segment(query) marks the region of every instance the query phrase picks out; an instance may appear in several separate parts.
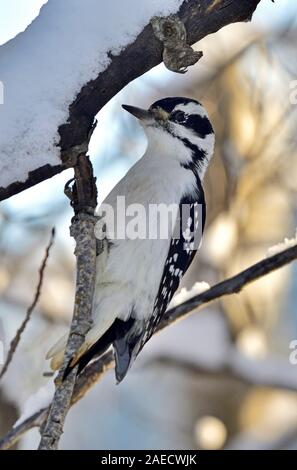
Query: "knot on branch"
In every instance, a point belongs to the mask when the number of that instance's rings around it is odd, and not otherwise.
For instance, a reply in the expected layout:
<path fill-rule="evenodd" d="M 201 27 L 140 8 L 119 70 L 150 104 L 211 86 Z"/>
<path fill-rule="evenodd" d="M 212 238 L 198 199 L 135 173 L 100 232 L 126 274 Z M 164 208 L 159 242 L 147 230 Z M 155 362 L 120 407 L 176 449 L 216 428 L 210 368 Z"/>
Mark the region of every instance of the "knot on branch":
<path fill-rule="evenodd" d="M 93 215 L 97 205 L 97 194 L 96 179 L 93 174 L 93 170 L 92 165 L 88 156 L 84 154 L 80 154 L 77 158 L 76 164 L 74 166 L 75 179 L 74 177 L 66 183 L 64 191 L 67 197 L 70 199 L 75 215 L 76 216 L 83 213 Z"/>
<path fill-rule="evenodd" d="M 96 222 L 98 221 L 98 217 L 91 212 L 92 211 L 94 212 L 94 208 L 88 206 L 84 208 L 90 212 L 86 212 L 84 211 L 77 214 L 72 218 L 70 229 L 70 234 L 76 241 L 83 240 L 87 237 L 89 237 L 93 234 L 95 227 Z M 95 241 L 96 243 L 96 238 Z"/>
<path fill-rule="evenodd" d="M 152 17 L 151 22 L 154 34 L 163 44 L 164 48 L 163 53 L 163 57 L 164 65 L 171 71 L 179 73 L 185 73 L 188 67 L 194 65 L 203 55 L 202 51 L 194 51 L 192 47 L 186 43 L 187 35 L 185 26 L 177 15 L 171 15 L 167 17 Z"/>

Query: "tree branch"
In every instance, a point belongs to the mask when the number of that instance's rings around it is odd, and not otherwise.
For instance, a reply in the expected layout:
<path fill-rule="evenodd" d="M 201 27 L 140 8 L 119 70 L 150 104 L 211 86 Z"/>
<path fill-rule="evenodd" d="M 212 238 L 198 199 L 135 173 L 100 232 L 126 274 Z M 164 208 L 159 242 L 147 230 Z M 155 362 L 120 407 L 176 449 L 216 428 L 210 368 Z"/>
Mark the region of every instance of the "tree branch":
<path fill-rule="evenodd" d="M 244 356 L 243 361 L 237 349 L 233 345 L 229 352 L 234 354 L 231 359 L 221 366 L 214 368 L 209 368 L 184 358 L 161 355 L 150 362 L 148 365 L 159 365 L 176 370 L 183 370 L 198 377 L 204 376 L 207 378 L 219 380 L 226 379 L 240 381 L 248 386 L 256 386 L 277 388 L 289 391 L 297 392 L 297 383 L 296 376 L 292 376 L 292 381 L 288 377 L 284 377 L 285 374 L 280 373 L 283 368 L 283 363 L 276 367 L 277 363 L 272 360 L 267 359 L 259 361 L 254 361 Z M 252 361 L 256 364 L 254 375 L 246 367 L 246 363 L 250 367 Z M 234 361 L 235 353 L 240 359 L 240 367 L 234 365 Z M 288 374 L 290 365 L 288 362 L 288 368 L 284 371 Z M 269 367 L 274 370 L 269 370 L 269 374 L 266 372 Z"/>
<path fill-rule="evenodd" d="M 58 448 L 58 444 L 62 433 L 65 419 L 70 406 L 77 372 L 76 366 L 63 382 L 62 380 L 65 370 L 71 358 L 84 342 L 85 336 L 92 324 L 92 306 L 96 275 L 96 241 L 94 230 L 96 220 L 94 213 L 97 203 L 97 191 L 91 163 L 88 157 L 84 155 L 80 155 L 75 166 L 75 182 L 72 192 L 71 203 L 75 212 L 70 231 L 76 242 L 75 254 L 77 259 L 77 275 L 75 300 L 73 317 L 63 362 L 56 381 L 56 390 L 54 396 L 42 434 L 39 450 L 54 450 Z"/>
<path fill-rule="evenodd" d="M 1 439 L 0 444 L 0 450 L 7 450 L 14 446 L 28 431 L 36 427 L 41 428 L 44 423 L 48 413 L 49 408 L 43 408 L 32 415 L 26 419 L 20 424 L 14 427 Z"/>
<path fill-rule="evenodd" d="M 297 259 L 297 245 L 294 246 L 272 256 L 262 260 L 236 275 L 215 285 L 206 291 L 196 296 L 195 296 L 176 307 L 167 311 L 164 318 L 159 327 L 161 329 L 190 313 L 201 306 L 227 295 L 238 293 L 247 285 Z"/>
<path fill-rule="evenodd" d="M 59 144 L 61 159 L 61 165 L 52 166 L 48 164 L 30 171 L 25 181 L 16 181 L 8 186 L 0 188 L 0 200 L 5 199 L 49 178 L 71 166 L 81 152 L 86 151 L 93 127 L 94 118 L 101 108 L 114 96 L 129 83 L 158 64 L 162 61 L 163 47 L 161 42 L 155 37 L 151 24 L 147 24 L 135 41 L 122 50 L 119 55 L 111 57 L 111 61 L 107 68 L 93 80 L 84 84 L 73 103 L 69 107 L 69 113 L 68 120 L 58 130 L 60 138 Z M 188 44 L 193 44 L 212 33 L 231 23 L 250 20 L 260 0 L 246 0 L 242 2 L 235 0 L 185 0 L 182 5 L 177 15 L 186 27 Z"/>
<path fill-rule="evenodd" d="M 106 371 L 113 367 L 114 363 L 113 358 L 113 353 L 110 351 L 100 358 L 100 362 L 96 361 L 93 367 L 93 363 L 77 378 L 71 400 L 71 405 L 77 403 L 80 399 L 84 397 L 88 390 L 99 381 Z M 49 412 L 50 407 L 41 409 L 26 419 L 21 423 L 10 430 L 0 441 L 0 450 L 6 450 L 10 448 L 19 441 L 20 438 L 30 430 L 36 427 L 42 429 Z"/>
<path fill-rule="evenodd" d="M 297 259 L 297 246 L 293 246 L 253 265 L 238 274 L 223 281 L 215 285 L 206 291 L 169 310 L 160 324 L 158 330 L 159 331 L 174 323 L 177 319 L 181 319 L 192 311 L 224 296 L 240 292 L 246 285 L 280 268 Z M 71 405 L 80 400 L 87 392 L 103 375 L 107 370 L 113 367 L 114 361 L 112 352 L 108 352 L 93 362 L 77 377 L 71 402 Z M 17 442 L 20 437 L 27 431 L 36 426 L 40 426 L 39 418 L 46 416 L 48 409 L 43 409 L 30 417 L 23 423 L 16 427 L 0 441 L 0 449 L 7 449 Z M 288 389 L 292 390 L 292 385 L 288 385 Z M 282 387 L 285 388 L 285 383 Z"/>
<path fill-rule="evenodd" d="M 2 379 L 6 372 L 13 358 L 15 352 L 21 339 L 21 337 L 31 317 L 31 315 L 38 302 L 41 292 L 43 281 L 44 273 L 49 256 L 51 248 L 53 244 L 55 235 L 55 230 L 53 227 L 51 234 L 50 240 L 45 252 L 44 258 L 39 269 L 39 278 L 36 290 L 32 304 L 28 308 L 24 319 L 21 325 L 17 331 L 15 336 L 11 342 L 9 350 L 7 357 L 0 374 L 0 379 Z"/>

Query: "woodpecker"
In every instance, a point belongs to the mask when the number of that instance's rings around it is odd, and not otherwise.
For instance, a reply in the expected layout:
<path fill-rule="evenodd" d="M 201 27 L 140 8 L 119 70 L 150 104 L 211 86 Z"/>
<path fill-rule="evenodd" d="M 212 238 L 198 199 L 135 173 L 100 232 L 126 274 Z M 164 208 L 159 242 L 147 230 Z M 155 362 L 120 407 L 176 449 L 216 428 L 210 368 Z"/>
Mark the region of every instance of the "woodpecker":
<path fill-rule="evenodd" d="M 119 210 L 117 206 L 118 196 L 124 196 L 126 207 L 137 204 L 149 212 L 149 206 L 153 204 L 174 205 L 179 208 L 188 207 L 188 214 L 186 220 L 179 214 L 175 214 L 174 229 L 167 237 L 112 237 L 114 227 L 109 227 L 106 221 L 100 227 L 101 249 L 97 257 L 97 277 L 93 305 L 93 326 L 87 334 L 85 342 L 69 363 L 65 375 L 77 364 L 79 374 L 90 361 L 104 353 L 108 348 L 113 347 L 115 359 L 115 375 L 118 383 L 124 378 L 129 368 L 164 316 L 168 305 L 179 285 L 182 277 L 189 267 L 199 247 L 194 243 L 195 235 L 199 228 L 199 243 L 205 225 L 206 207 L 202 182 L 214 149 L 214 131 L 205 109 L 197 100 L 181 97 L 170 97 L 155 101 L 148 110 L 128 105 L 121 106 L 138 119 L 144 130 L 147 137 L 147 148 L 144 154 L 113 189 L 98 210 L 99 219 L 102 215 L 101 208 L 107 205 L 112 206 L 116 219 Z M 47 356 L 51 361 L 51 366 L 54 371 L 61 366 L 67 339 L 65 336 L 52 347 Z"/>

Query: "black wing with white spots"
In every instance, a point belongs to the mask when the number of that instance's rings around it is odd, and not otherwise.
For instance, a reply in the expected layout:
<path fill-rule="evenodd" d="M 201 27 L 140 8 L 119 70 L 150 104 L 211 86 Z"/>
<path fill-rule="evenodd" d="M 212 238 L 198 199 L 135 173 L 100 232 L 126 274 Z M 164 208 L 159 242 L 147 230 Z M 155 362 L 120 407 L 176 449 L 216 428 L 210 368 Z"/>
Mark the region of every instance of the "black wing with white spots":
<path fill-rule="evenodd" d="M 189 267 L 199 247 L 205 223 L 206 213 L 206 207 L 203 189 L 200 182 L 197 192 L 197 196 L 196 200 L 191 196 L 185 196 L 180 203 L 180 215 L 177 221 L 177 229 L 171 241 L 166 261 L 154 307 L 153 312 L 146 326 L 143 336 L 138 340 L 139 344 L 139 352 L 155 331 L 166 310 L 168 305 L 179 286 L 181 279 Z"/>

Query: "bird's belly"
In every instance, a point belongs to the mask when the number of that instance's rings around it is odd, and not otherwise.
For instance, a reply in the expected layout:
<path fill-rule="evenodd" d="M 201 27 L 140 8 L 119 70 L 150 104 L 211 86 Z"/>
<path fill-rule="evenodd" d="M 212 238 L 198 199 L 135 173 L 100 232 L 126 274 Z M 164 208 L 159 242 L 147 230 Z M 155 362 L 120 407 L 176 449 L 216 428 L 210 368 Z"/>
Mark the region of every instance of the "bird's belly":
<path fill-rule="evenodd" d="M 100 268 L 101 276 L 98 280 L 96 291 L 97 301 L 103 296 L 107 285 L 113 286 L 115 296 L 120 296 L 118 301 L 122 303 L 118 316 L 126 318 L 129 310 L 133 309 L 134 315 L 138 318 L 145 318 L 151 314 L 159 286 L 170 243 L 168 239 L 163 240 L 149 239 L 139 240 L 129 240 L 125 239 L 114 243 L 110 250 L 105 266 Z"/>
<path fill-rule="evenodd" d="M 195 180 L 193 173 L 178 166 L 175 177 L 167 181 L 164 175 L 146 172 L 144 176 L 138 177 L 136 164 L 130 178 L 131 184 L 128 192 L 122 180 L 108 196 L 103 203 L 113 208 L 113 219 L 110 224 L 106 221 L 107 237 L 111 243 L 104 253 L 100 254 L 97 261 L 97 282 L 94 301 L 96 311 L 103 315 L 114 315 L 126 321 L 133 308 L 133 315 L 140 319 L 149 317 L 152 313 L 154 304 L 158 291 L 171 241 L 172 232 L 183 191 L 187 188 L 194 188 Z M 137 213 L 136 217 L 138 224 L 133 223 L 133 212 L 135 208 Z M 130 209 L 130 217 L 123 217 L 123 201 L 126 216 Z M 109 234 L 114 234 L 112 240 Z M 156 217 L 156 213 L 160 214 L 161 209 L 161 215 Z"/>

